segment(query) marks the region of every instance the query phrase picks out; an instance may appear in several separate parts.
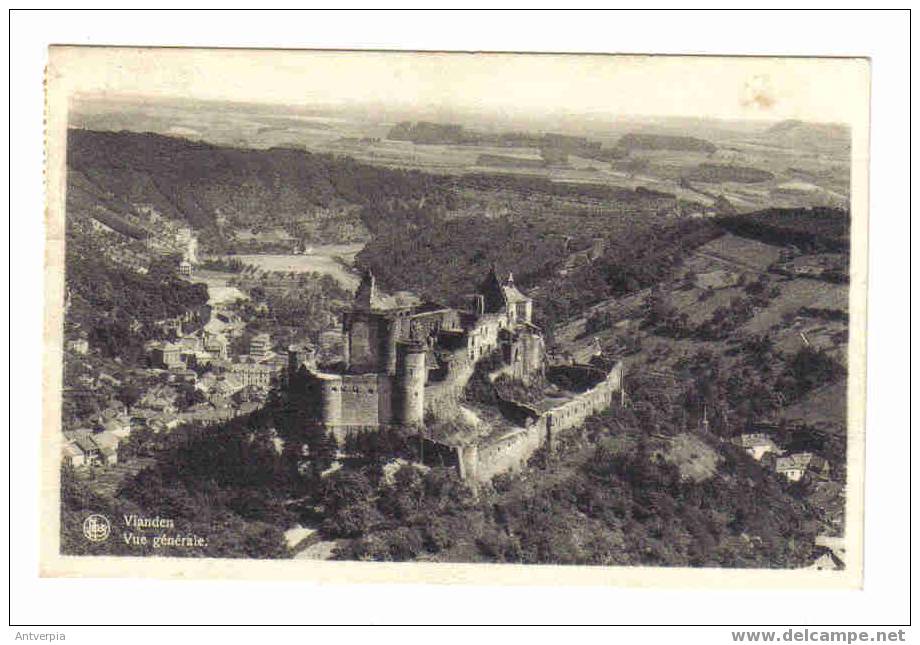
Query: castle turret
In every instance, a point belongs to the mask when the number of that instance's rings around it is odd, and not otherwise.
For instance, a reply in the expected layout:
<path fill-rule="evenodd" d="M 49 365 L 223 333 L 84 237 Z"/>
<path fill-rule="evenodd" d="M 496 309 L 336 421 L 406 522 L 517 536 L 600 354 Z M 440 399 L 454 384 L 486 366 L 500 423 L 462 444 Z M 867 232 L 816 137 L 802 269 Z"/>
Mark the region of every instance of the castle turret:
<path fill-rule="evenodd" d="M 309 369 L 315 369 L 316 365 L 315 358 L 315 350 L 312 346 L 306 345 L 290 345 L 288 349 L 288 364 L 289 374 L 292 375 L 298 372 L 301 366 L 305 366 Z"/>
<path fill-rule="evenodd" d="M 426 350 L 424 343 L 412 340 L 401 340 L 396 342 L 396 370 L 393 397 L 393 414 L 395 422 L 405 425 L 422 425 L 424 414 L 424 388 L 427 377 Z"/>
<path fill-rule="evenodd" d="M 397 319 L 391 319 L 386 321 L 385 328 L 385 342 L 382 343 L 381 348 L 380 370 L 390 374 L 395 373 L 397 360 L 397 342 L 400 336 L 400 321 Z"/>

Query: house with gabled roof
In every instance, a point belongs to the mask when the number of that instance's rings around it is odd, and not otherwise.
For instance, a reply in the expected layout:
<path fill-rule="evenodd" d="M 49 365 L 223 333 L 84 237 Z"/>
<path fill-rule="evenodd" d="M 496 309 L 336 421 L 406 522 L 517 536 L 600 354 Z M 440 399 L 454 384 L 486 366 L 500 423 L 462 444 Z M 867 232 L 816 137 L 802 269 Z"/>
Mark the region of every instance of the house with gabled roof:
<path fill-rule="evenodd" d="M 63 447 L 62 458 L 70 462 L 72 466 L 113 465 L 117 463 L 117 451 L 119 438 L 106 431 L 96 433 L 88 429 L 80 429 L 72 431 L 64 431 L 65 442 Z"/>
<path fill-rule="evenodd" d="M 789 481 L 794 482 L 800 481 L 806 474 L 811 473 L 821 477 L 827 477 L 829 473 L 829 464 L 825 459 L 810 452 L 800 452 L 776 459 L 776 472 L 785 476 Z"/>

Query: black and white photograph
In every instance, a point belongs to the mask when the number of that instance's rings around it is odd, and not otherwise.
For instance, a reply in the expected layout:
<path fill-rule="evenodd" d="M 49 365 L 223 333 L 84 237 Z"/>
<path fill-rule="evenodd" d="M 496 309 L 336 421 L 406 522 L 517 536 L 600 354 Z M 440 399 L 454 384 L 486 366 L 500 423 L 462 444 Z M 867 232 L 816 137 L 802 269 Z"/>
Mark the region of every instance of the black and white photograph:
<path fill-rule="evenodd" d="M 317 563 L 351 563 L 350 576 L 376 564 L 481 565 L 482 576 L 528 565 L 552 565 L 573 571 L 623 571 L 632 580 L 667 571 L 785 572 L 823 586 L 855 587 L 861 575 L 868 81 L 868 61 L 852 59 L 57 47 L 50 51 L 47 158 L 58 163 L 49 182 L 47 306 L 49 310 L 45 457 L 53 476 L 43 500 L 60 529 L 49 533 L 45 575 L 114 570 L 121 558 L 151 558 L 181 572 L 206 559 L 210 578 L 238 563 L 289 560 L 294 577 Z"/>

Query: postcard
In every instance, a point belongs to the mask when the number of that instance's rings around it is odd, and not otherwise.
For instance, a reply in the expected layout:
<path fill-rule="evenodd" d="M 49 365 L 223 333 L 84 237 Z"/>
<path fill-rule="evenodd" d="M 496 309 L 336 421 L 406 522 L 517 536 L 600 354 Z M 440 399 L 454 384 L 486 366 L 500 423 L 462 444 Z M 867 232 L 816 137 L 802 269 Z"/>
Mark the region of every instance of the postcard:
<path fill-rule="evenodd" d="M 869 67 L 866 59 L 82 47 L 51 47 L 46 77 L 46 254 L 42 576 L 240 578 L 498 584 L 586 584 L 699 587 L 859 587 L 862 579 Z"/>

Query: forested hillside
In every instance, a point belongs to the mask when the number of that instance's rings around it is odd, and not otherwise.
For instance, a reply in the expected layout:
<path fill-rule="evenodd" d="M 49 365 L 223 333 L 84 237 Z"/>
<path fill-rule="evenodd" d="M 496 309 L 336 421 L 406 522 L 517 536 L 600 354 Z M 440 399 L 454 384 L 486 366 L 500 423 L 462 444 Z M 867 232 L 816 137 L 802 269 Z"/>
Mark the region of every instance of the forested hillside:
<path fill-rule="evenodd" d="M 162 336 L 162 322 L 186 317 L 191 323 L 204 324 L 209 314 L 207 306 L 208 294 L 205 284 L 192 284 L 176 276 L 177 257 L 163 257 L 154 262 L 146 274 L 114 264 L 106 259 L 103 246 L 106 242 L 87 233 L 79 221 L 71 220 L 68 224 L 65 283 L 69 298 L 65 332 L 67 336 L 84 333 L 93 349 L 110 358 L 118 357 L 130 364 L 143 360 L 143 341 Z"/>
<path fill-rule="evenodd" d="M 812 252 L 849 252 L 850 215 L 848 211 L 831 208 L 810 208 L 788 209 L 773 208 L 748 214 L 718 218 L 718 225 L 738 235 L 771 244 L 784 245 L 795 245 L 801 250 Z"/>
<path fill-rule="evenodd" d="M 82 205 L 92 211 L 97 205 L 110 212 L 132 213 L 149 206 L 168 218 L 186 222 L 199 231 L 204 247 L 220 247 L 227 229 L 280 226 L 297 236 L 303 223 L 330 216 L 339 217 L 345 229 L 363 223 L 372 233 L 383 224 L 376 220 L 380 204 L 390 208 L 401 202 L 416 203 L 424 198 L 430 209 L 437 206 L 442 189 L 450 182 L 447 178 L 417 172 L 379 168 L 344 158 L 292 149 L 251 150 L 222 147 L 152 134 L 71 130 L 67 141 L 70 188 L 82 196 Z M 333 207 L 345 205 L 363 206 L 357 223 L 352 210 Z M 318 242 L 339 242 L 333 236 Z"/>

